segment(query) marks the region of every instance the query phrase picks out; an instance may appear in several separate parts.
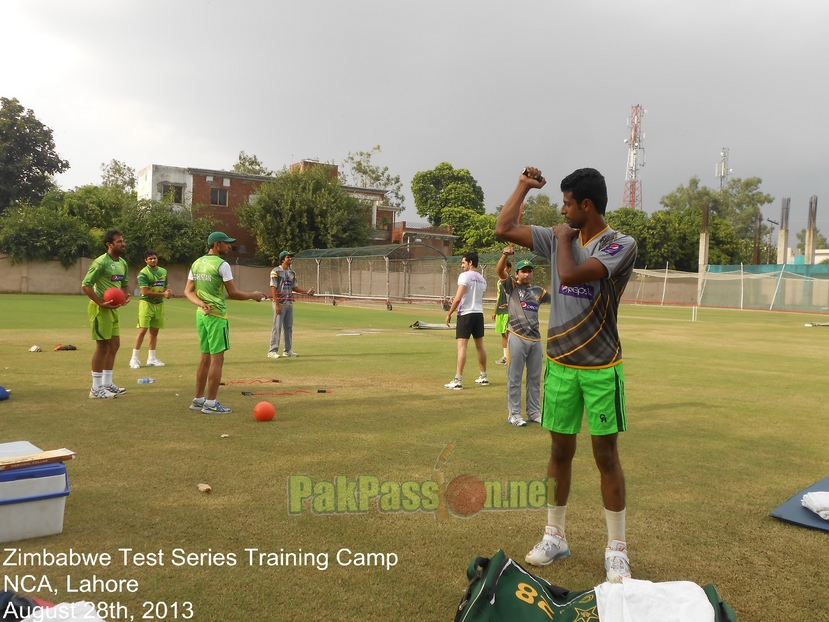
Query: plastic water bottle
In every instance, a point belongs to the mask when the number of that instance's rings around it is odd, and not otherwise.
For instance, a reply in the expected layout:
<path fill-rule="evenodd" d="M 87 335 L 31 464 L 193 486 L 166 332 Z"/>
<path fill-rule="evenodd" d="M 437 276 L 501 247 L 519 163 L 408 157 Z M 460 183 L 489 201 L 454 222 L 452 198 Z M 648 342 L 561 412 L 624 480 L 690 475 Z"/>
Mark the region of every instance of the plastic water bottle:
<path fill-rule="evenodd" d="M 141 378 L 137 380 L 138 384 L 147 384 L 154 383 L 156 379 L 152 378 Z"/>

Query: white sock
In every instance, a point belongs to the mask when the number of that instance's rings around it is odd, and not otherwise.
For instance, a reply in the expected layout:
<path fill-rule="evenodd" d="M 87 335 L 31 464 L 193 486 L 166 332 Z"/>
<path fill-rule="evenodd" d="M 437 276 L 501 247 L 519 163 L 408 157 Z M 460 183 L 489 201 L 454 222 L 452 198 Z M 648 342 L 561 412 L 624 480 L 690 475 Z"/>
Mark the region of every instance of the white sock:
<path fill-rule="evenodd" d="M 206 401 L 204 397 L 199 397 L 201 398 L 195 398 L 194 397 L 193 402 L 202 404 Z"/>
<path fill-rule="evenodd" d="M 112 380 L 113 370 L 103 370 L 102 375 L 102 386 L 108 386 L 112 384 Z"/>
<path fill-rule="evenodd" d="M 150 350 L 148 356 L 148 361 L 155 361 L 156 359 L 156 350 Z"/>
<path fill-rule="evenodd" d="M 218 400 L 211 400 L 205 399 L 204 404 L 209 407 L 212 407 L 216 405 L 216 401 Z"/>
<path fill-rule="evenodd" d="M 480 374 L 481 377 L 487 377 L 487 372 L 485 371 L 481 371 Z"/>
<path fill-rule="evenodd" d="M 96 372 L 92 372 L 92 388 L 95 389 L 102 387 L 102 372 Z"/>
<path fill-rule="evenodd" d="M 608 533 L 608 547 L 613 540 L 619 540 L 625 543 L 625 514 L 626 510 L 615 512 L 605 509 L 605 513 Z"/>
<path fill-rule="evenodd" d="M 567 506 L 547 506 L 547 524 L 556 527 L 561 535 L 564 535 L 565 531 L 566 513 Z"/>
<path fill-rule="evenodd" d="M 139 349 L 133 349 L 132 352 L 132 359 L 134 360 L 138 360 L 140 351 Z"/>

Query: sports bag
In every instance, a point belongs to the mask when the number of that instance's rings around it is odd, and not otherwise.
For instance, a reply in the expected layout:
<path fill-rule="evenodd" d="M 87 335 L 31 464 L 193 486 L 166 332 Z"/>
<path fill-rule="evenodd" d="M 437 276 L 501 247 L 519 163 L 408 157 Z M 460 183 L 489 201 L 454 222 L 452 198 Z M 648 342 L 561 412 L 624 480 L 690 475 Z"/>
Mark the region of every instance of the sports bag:
<path fill-rule="evenodd" d="M 466 570 L 469 583 L 456 612 L 455 622 L 550 622 L 586 622 L 599 620 L 595 590 L 571 591 L 553 584 L 528 572 L 513 560 L 507 557 L 501 549 L 491 558 L 476 557 Z M 732 608 L 722 601 L 714 586 L 710 584 L 702 588 L 714 611 L 714 622 L 738 622 Z"/>
<path fill-rule="evenodd" d="M 507 557 L 501 549 L 491 558 L 476 557 L 467 568 L 467 576 L 470 582 L 458 607 L 454 622 L 492 622 L 505 621 L 528 622 L 571 622 L 591 620 L 598 620 L 596 599 L 594 590 L 575 592 L 553 585 L 541 578 L 529 573 L 513 560 Z"/>

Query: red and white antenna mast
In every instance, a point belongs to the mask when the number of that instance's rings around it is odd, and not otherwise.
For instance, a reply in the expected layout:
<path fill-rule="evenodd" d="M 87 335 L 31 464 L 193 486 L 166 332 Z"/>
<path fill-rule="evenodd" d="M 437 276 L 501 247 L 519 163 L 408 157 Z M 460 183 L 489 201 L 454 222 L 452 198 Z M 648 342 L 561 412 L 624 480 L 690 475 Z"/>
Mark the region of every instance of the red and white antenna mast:
<path fill-rule="evenodd" d="M 642 210 L 642 190 L 641 181 L 638 177 L 638 172 L 645 164 L 645 154 L 643 144 L 644 135 L 641 131 L 641 123 L 642 117 L 647 111 L 637 104 L 633 106 L 628 121 L 628 125 L 630 129 L 630 135 L 624 142 L 629 144 L 623 203 L 627 208 Z"/>

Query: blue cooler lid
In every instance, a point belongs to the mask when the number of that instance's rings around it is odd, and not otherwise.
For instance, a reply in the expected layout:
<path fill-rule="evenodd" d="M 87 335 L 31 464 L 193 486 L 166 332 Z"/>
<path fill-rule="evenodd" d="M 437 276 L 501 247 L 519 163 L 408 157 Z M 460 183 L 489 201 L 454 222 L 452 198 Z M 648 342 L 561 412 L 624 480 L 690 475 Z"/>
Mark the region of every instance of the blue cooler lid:
<path fill-rule="evenodd" d="M 61 475 L 65 475 L 67 471 L 63 462 L 58 462 L 54 463 L 49 463 L 30 467 L 7 469 L 0 472 L 0 482 L 5 482 L 16 481 L 26 479 L 47 477 Z"/>

